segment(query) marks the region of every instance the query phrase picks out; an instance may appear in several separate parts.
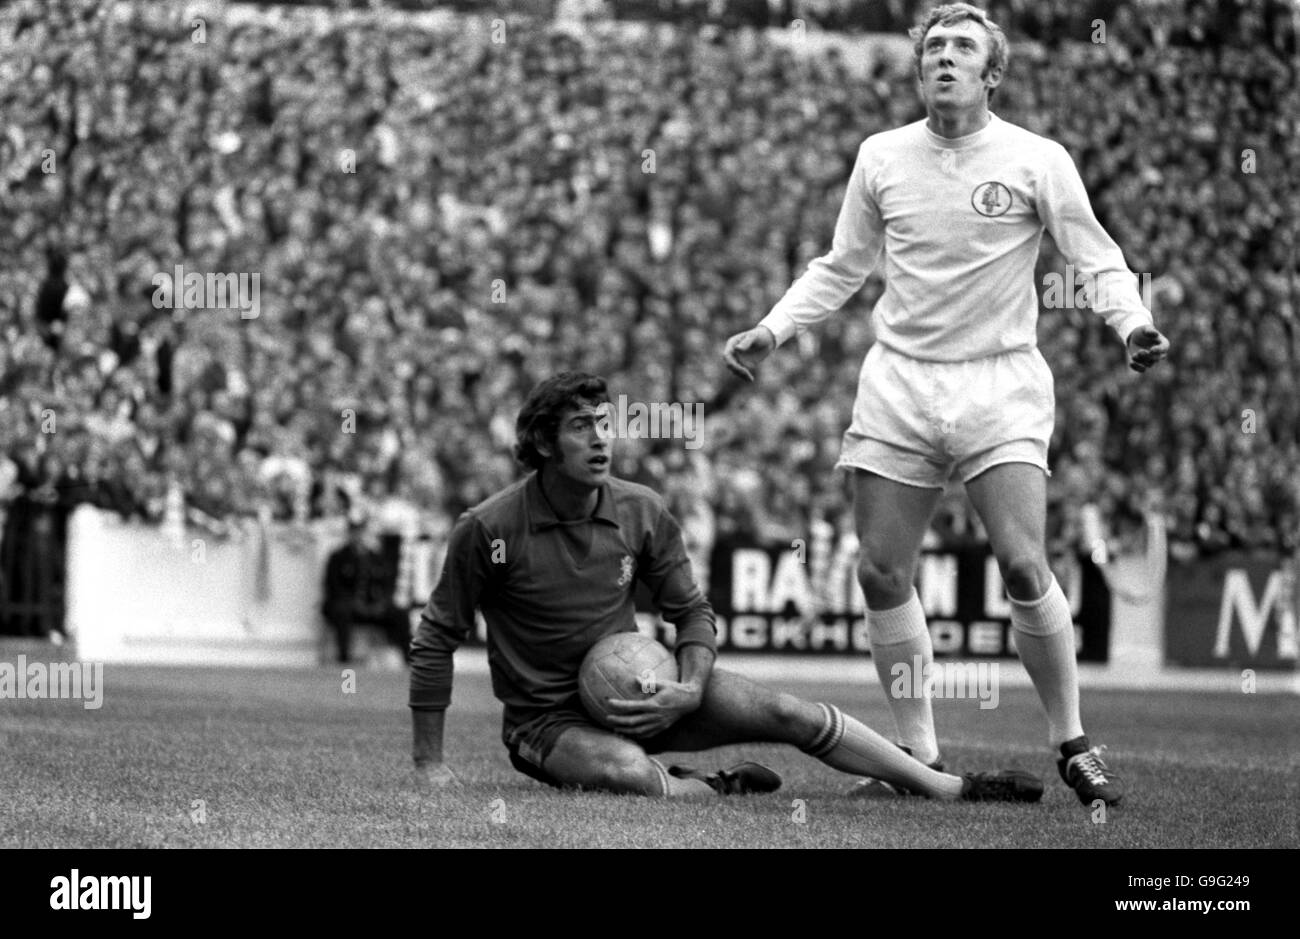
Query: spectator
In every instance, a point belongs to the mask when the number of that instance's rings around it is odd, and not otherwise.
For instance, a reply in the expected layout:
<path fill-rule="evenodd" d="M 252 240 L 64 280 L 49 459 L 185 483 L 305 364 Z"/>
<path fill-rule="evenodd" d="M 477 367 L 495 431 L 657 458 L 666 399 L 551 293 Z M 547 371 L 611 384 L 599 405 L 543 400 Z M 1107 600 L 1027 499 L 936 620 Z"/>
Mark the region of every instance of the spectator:
<path fill-rule="evenodd" d="M 410 638 L 410 625 L 407 613 L 394 602 L 398 575 L 396 563 L 384 552 L 373 521 L 365 511 L 355 510 L 348 518 L 348 541 L 328 557 L 325 571 L 323 613 L 336 638 L 339 664 L 347 664 L 351 661 L 352 641 L 356 627 L 372 627 L 382 632 L 388 642 L 406 657 Z"/>

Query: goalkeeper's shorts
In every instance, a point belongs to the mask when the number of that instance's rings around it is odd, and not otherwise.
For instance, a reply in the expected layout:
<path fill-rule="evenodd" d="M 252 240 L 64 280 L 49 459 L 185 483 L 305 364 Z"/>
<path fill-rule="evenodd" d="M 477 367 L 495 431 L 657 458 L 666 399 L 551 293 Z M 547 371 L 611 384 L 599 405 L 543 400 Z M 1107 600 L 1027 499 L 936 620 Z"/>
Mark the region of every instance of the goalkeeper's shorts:
<path fill-rule="evenodd" d="M 943 488 L 954 475 L 964 483 L 998 463 L 1029 462 L 1049 475 L 1047 455 L 1056 413 L 1052 372 L 1038 349 L 1017 350 L 963 362 L 939 362 L 916 360 L 876 343 L 869 351 L 861 369 L 851 425 L 844 435 L 837 468 L 862 469 L 901 483 L 926 488 Z"/>

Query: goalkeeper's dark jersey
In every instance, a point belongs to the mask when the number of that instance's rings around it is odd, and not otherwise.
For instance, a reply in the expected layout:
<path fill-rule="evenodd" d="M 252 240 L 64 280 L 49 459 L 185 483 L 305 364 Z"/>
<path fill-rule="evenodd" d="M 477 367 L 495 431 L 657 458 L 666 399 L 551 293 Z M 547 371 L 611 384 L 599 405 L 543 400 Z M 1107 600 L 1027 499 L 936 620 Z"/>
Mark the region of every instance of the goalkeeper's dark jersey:
<path fill-rule="evenodd" d="M 677 628 L 677 646 L 700 644 L 715 648 L 714 612 L 694 580 L 679 527 L 659 495 L 645 487 L 612 477 L 601 489 L 593 516 L 579 521 L 562 521 L 554 515 L 535 473 L 462 514 L 453 530 L 440 579 L 425 609 L 412 646 L 410 705 L 415 708 L 446 709 L 452 689 L 452 653 L 474 627 L 474 609 L 480 609 L 487 624 L 488 656 L 494 693 L 504 703 L 506 729 L 576 695 L 579 667 L 590 646 L 607 634 L 634 629 L 634 582 L 639 579 L 649 587 L 658 610 Z"/>

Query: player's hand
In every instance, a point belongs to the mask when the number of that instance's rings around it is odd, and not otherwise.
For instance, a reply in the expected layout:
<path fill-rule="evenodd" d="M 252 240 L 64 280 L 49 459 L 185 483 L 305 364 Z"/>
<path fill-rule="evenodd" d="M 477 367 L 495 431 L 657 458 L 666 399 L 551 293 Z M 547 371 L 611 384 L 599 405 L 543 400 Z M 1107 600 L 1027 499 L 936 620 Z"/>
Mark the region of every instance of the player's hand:
<path fill-rule="evenodd" d="M 445 763 L 439 762 L 437 763 L 428 763 L 416 766 L 415 773 L 418 785 L 423 789 L 436 789 L 459 788 L 461 783 L 449 767 Z"/>
<path fill-rule="evenodd" d="M 698 709 L 702 700 L 702 690 L 698 685 L 667 681 L 662 681 L 653 695 L 639 700 L 611 699 L 608 703 L 612 713 L 608 721 L 614 729 L 631 737 L 649 737 L 666 730 L 682 717 Z"/>
<path fill-rule="evenodd" d="M 766 326 L 757 326 L 744 332 L 733 335 L 727 341 L 724 347 L 723 356 L 726 366 L 733 374 L 752 382 L 754 378 L 753 369 L 777 347 L 773 333 Z"/>
<path fill-rule="evenodd" d="M 1133 370 L 1141 373 L 1165 358 L 1170 348 L 1170 343 L 1161 333 L 1152 326 L 1143 325 L 1136 328 L 1128 336 L 1126 345 L 1129 357 L 1129 367 Z"/>

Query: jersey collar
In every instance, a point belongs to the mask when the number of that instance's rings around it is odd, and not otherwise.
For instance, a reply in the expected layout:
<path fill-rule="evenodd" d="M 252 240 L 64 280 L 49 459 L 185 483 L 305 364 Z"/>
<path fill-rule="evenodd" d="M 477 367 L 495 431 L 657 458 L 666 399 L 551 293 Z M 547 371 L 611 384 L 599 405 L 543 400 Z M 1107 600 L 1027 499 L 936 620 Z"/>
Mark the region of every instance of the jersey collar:
<path fill-rule="evenodd" d="M 921 123 L 927 139 L 932 145 L 944 149 L 961 149 L 981 141 L 1000 121 L 996 114 L 990 111 L 989 115 L 990 119 L 986 125 L 973 133 L 957 138 L 949 138 L 939 135 L 930 129 L 928 125 L 928 118 L 922 119 Z"/>
<path fill-rule="evenodd" d="M 600 487 L 597 506 L 590 518 L 571 521 L 560 520 L 557 516 L 540 488 L 540 472 L 533 472 L 525 485 L 526 509 L 530 531 L 535 532 L 549 528 L 567 524 L 577 524 L 588 521 L 599 520 L 619 528 L 619 524 L 615 512 L 614 500 L 610 485 L 606 483 Z"/>

